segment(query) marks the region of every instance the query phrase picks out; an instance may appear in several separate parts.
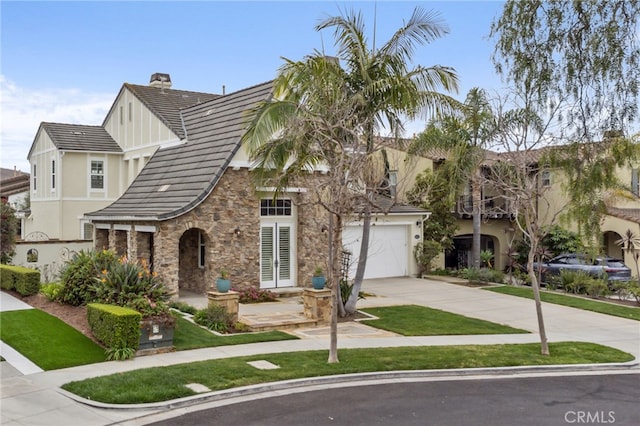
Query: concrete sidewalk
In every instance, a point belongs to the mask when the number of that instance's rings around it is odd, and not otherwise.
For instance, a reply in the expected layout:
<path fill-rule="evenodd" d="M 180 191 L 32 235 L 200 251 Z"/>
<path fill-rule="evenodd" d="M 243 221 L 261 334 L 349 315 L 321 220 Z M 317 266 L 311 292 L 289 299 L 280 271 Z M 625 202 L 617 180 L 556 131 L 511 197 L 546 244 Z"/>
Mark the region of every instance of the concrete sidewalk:
<path fill-rule="evenodd" d="M 1 425 L 40 425 L 63 424 L 70 425 L 144 424 L 143 420 L 133 420 L 156 413 L 166 413 L 169 403 L 114 408 L 101 404 L 88 405 L 78 402 L 59 389 L 61 385 L 71 381 L 143 368 L 193 362 L 203 360 L 267 353 L 312 350 L 327 350 L 329 346 L 329 329 L 325 327 L 295 331 L 301 340 L 208 348 L 139 357 L 129 361 L 103 363 L 45 372 L 6 376 L 4 366 L 1 386 L 2 406 L 0 421 Z M 351 323 L 340 323 L 338 343 L 340 348 L 364 348 L 404 346 L 515 343 L 539 342 L 536 317 L 533 301 L 458 285 L 422 279 L 401 278 L 365 281 L 363 290 L 374 295 L 359 302 L 359 308 L 405 304 L 418 304 L 529 330 L 532 334 L 458 336 L 406 337 L 375 331 L 367 332 L 368 327 Z M 546 325 L 549 341 L 587 341 L 614 347 L 633 354 L 637 359 L 640 355 L 640 326 L 639 322 L 555 305 L 543 304 Z M 6 298 L 6 293 L 1 293 L 0 309 L 21 306 Z M 577 366 L 568 368 L 574 370 L 602 369 L 607 367 Z M 211 397 L 204 394 L 188 399 L 185 404 Z M 551 371 L 559 368 L 535 368 L 536 371 Z M 506 369 L 516 374 L 521 369 Z M 6 345 L 1 350 L 4 357 Z M 494 369 L 499 372 L 505 369 Z"/>

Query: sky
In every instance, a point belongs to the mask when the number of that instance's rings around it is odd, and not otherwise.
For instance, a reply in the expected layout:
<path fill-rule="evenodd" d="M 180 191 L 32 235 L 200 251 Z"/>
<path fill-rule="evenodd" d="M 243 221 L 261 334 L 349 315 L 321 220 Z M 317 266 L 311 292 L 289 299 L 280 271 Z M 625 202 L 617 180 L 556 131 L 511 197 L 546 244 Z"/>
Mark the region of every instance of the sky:
<path fill-rule="evenodd" d="M 27 156 L 41 121 L 100 125 L 124 83 L 148 85 L 150 76 L 157 72 L 170 74 L 174 89 L 221 93 L 223 85 L 228 93 L 274 79 L 284 58 L 299 60 L 316 50 L 334 54 L 333 34 L 331 30 L 316 31 L 315 27 L 322 19 L 352 10 L 361 12 L 364 18 L 369 43 L 383 44 L 409 18 L 415 7 L 433 11 L 450 31 L 443 37 L 416 49 L 413 63 L 425 66 L 440 65 L 453 67 L 459 76 L 460 88 L 455 97 L 462 100 L 472 87 L 481 87 L 491 92 L 500 90 L 502 85 L 491 63 L 492 45 L 488 37 L 491 22 L 501 12 L 502 2 L 496 1 L 250 1 L 68 1 L 21 1 L 1 0 L 0 8 L 0 167 L 30 171 Z M 422 120 L 406 124 L 407 136 L 421 131 L 426 123 Z"/>

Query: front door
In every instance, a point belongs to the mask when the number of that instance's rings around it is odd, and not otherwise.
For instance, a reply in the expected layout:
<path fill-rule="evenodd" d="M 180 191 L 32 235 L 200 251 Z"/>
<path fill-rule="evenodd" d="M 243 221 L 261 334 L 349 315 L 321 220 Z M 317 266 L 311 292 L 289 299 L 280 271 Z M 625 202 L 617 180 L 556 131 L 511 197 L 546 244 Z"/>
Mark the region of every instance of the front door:
<path fill-rule="evenodd" d="M 260 235 L 261 247 L 261 288 L 267 288 L 290 287 L 294 285 L 293 276 L 294 263 L 293 236 L 293 227 L 291 223 L 281 222 L 262 222 Z"/>

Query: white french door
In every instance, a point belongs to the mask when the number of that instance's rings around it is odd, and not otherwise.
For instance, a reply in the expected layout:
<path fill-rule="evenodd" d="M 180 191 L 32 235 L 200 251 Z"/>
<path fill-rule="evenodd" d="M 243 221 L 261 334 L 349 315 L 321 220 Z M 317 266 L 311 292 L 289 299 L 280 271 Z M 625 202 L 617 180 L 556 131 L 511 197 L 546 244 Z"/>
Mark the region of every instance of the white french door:
<path fill-rule="evenodd" d="M 263 221 L 261 225 L 260 240 L 261 244 L 260 251 L 261 255 L 260 264 L 261 277 L 260 284 L 260 288 L 267 288 L 290 287 L 294 285 L 294 278 L 293 280 L 295 257 L 293 231 L 293 224 L 291 223 L 277 221 L 273 222 L 267 222 Z"/>

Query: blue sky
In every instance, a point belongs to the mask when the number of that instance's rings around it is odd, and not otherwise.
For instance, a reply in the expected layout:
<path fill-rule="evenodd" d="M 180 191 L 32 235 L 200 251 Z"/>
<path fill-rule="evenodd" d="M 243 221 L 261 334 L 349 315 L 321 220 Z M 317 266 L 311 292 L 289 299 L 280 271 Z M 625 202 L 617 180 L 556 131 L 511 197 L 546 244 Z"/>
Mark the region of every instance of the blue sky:
<path fill-rule="evenodd" d="M 234 2 L 212 1 L 178 2 L 150 1 L 68 2 L 50 1 L 40 2 L 3 0 L 0 4 L 1 31 L 0 108 L 1 167 L 29 170 L 27 155 L 40 121 L 89 124 L 100 124 L 123 83 L 148 84 L 150 75 L 156 72 L 169 73 L 175 89 L 220 93 L 224 84 L 227 93 L 272 79 L 283 62 L 281 58 L 299 59 L 316 49 L 334 53 L 332 31 L 315 32 L 314 27 L 322 19 L 351 9 L 362 11 L 371 41 L 376 16 L 376 38 L 378 46 L 407 20 L 416 6 L 437 12 L 450 29 L 449 34 L 417 50 L 414 63 L 427 66 L 439 64 L 455 68 L 462 84 L 457 97 L 462 99 L 469 89 L 478 86 L 494 92 L 502 85 L 494 72 L 490 57 L 492 48 L 487 36 L 492 19 L 500 13 L 502 3 L 495 1 L 415 1 L 411 2 L 391 1 L 315 1 L 238 1 Z M 409 133 L 420 131 L 425 123 L 416 122 L 406 125 Z"/>

